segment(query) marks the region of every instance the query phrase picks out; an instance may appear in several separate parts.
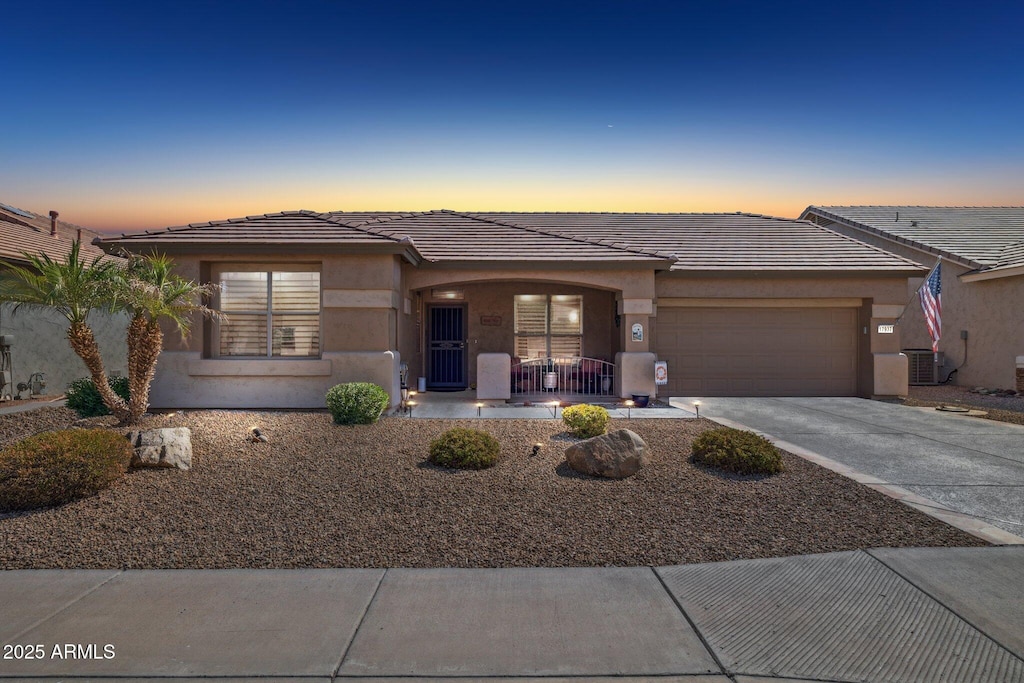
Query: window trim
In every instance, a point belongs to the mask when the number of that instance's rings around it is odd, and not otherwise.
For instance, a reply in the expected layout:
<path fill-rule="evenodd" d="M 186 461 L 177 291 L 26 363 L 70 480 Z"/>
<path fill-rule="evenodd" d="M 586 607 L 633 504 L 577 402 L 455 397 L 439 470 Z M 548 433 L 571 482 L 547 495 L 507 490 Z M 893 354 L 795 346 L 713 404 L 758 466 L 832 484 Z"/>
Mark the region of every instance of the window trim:
<path fill-rule="evenodd" d="M 266 322 L 265 355 L 224 355 L 220 354 L 222 323 L 213 322 L 210 343 L 209 359 L 232 361 L 238 360 L 243 361 L 263 360 L 272 361 L 305 361 L 321 359 L 323 353 L 322 326 L 323 318 L 323 290 L 321 265 L 317 263 L 225 263 L 214 264 L 211 270 L 211 280 L 218 285 L 224 273 L 236 272 L 245 273 L 263 273 L 267 274 L 266 308 L 261 310 L 236 310 L 226 315 L 250 315 L 265 316 Z M 318 310 L 292 311 L 276 314 L 283 319 L 292 316 L 316 316 L 317 320 L 318 349 L 316 355 L 291 356 L 273 355 L 274 314 L 273 309 L 273 273 L 293 273 L 314 272 L 318 274 Z M 221 311 L 221 297 L 219 288 L 213 297 L 212 306 L 216 311 Z"/>

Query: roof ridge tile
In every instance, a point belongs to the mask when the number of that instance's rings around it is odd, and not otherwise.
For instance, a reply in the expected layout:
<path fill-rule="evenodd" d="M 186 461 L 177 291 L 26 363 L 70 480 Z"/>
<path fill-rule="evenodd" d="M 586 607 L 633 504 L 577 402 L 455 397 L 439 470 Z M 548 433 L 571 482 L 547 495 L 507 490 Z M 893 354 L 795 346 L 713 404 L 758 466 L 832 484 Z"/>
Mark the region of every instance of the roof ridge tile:
<path fill-rule="evenodd" d="M 551 231 L 538 228 L 531 226 L 526 226 L 497 219 L 485 218 L 480 218 L 475 215 L 455 212 L 458 214 L 471 219 L 505 226 L 545 235 L 564 239 L 568 239 L 575 242 L 594 245 L 595 241 L 587 238 L 583 238 L 577 235 L 565 235 L 555 231 Z M 640 248 L 617 244 L 602 244 L 599 246 L 604 246 L 632 253 L 648 256 L 660 257 L 654 251 Z"/>

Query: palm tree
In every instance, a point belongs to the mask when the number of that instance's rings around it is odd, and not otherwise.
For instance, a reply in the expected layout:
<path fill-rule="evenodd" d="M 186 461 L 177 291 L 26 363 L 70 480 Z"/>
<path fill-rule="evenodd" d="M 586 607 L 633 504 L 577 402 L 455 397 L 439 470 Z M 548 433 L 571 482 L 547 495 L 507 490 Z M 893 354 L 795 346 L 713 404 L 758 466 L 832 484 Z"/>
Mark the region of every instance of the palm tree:
<path fill-rule="evenodd" d="M 88 321 L 89 313 L 96 309 L 117 310 L 116 282 L 120 268 L 114 261 L 99 255 L 88 264 L 80 258 L 80 242 L 75 240 L 63 261 L 56 261 L 44 253 L 37 256 L 26 253 L 22 254 L 30 266 L 24 267 L 0 261 L 6 269 L 0 282 L 0 300 L 15 303 L 15 312 L 22 308 L 37 309 L 52 308 L 68 320 L 67 337 L 74 352 L 83 360 L 104 403 L 120 422 L 126 422 L 130 415 L 127 403 L 113 391 L 109 385 L 100 351 Z"/>
<path fill-rule="evenodd" d="M 163 348 L 163 332 L 160 322 L 165 321 L 174 325 L 183 339 L 187 339 L 195 314 L 213 317 L 219 315 L 202 303 L 214 290 L 214 285 L 201 285 L 173 274 L 173 262 L 166 255 L 153 254 L 145 256 L 129 256 L 129 263 L 116 287 L 121 304 L 131 317 L 127 332 L 129 397 L 127 423 L 135 425 L 147 411 L 150 388 L 159 355 Z"/>

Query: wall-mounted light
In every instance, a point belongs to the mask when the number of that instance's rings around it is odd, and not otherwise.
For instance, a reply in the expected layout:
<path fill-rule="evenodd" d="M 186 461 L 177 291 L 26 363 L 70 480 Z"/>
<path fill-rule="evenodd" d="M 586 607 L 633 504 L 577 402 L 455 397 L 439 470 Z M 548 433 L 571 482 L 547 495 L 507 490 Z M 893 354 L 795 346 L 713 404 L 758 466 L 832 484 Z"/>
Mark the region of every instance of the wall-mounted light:
<path fill-rule="evenodd" d="M 464 300 L 464 291 L 460 289 L 431 289 L 431 299 L 454 300 Z"/>

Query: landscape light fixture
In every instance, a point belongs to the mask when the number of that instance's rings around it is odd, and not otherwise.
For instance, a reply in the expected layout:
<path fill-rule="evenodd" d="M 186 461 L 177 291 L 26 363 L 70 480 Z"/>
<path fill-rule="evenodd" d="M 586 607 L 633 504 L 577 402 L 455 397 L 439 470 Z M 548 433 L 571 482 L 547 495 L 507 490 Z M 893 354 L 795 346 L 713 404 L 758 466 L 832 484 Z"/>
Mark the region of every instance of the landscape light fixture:
<path fill-rule="evenodd" d="M 250 429 L 248 439 L 250 442 L 257 443 L 265 443 L 269 440 L 257 426 L 252 426 Z"/>
<path fill-rule="evenodd" d="M 485 404 L 482 402 L 477 402 L 476 404 L 477 410 L 477 414 L 478 418 L 482 416 L 481 414 L 482 412 L 482 408 Z"/>
<path fill-rule="evenodd" d="M 627 408 L 627 419 L 631 419 L 631 409 L 634 404 L 633 400 L 630 399 L 625 401 L 625 404 Z"/>
<path fill-rule="evenodd" d="M 699 412 L 701 401 L 698 400 L 693 402 L 693 404 L 695 408 L 696 413 L 696 417 L 699 418 L 700 417 Z"/>
<path fill-rule="evenodd" d="M 556 400 L 550 403 L 551 408 L 552 406 L 553 412 L 553 419 L 557 419 L 557 413 L 559 405 L 560 405 L 560 401 Z"/>
<path fill-rule="evenodd" d="M 416 406 L 416 402 L 411 400 L 407 402 L 408 412 L 410 419 L 412 416 L 413 411 L 415 404 Z"/>

